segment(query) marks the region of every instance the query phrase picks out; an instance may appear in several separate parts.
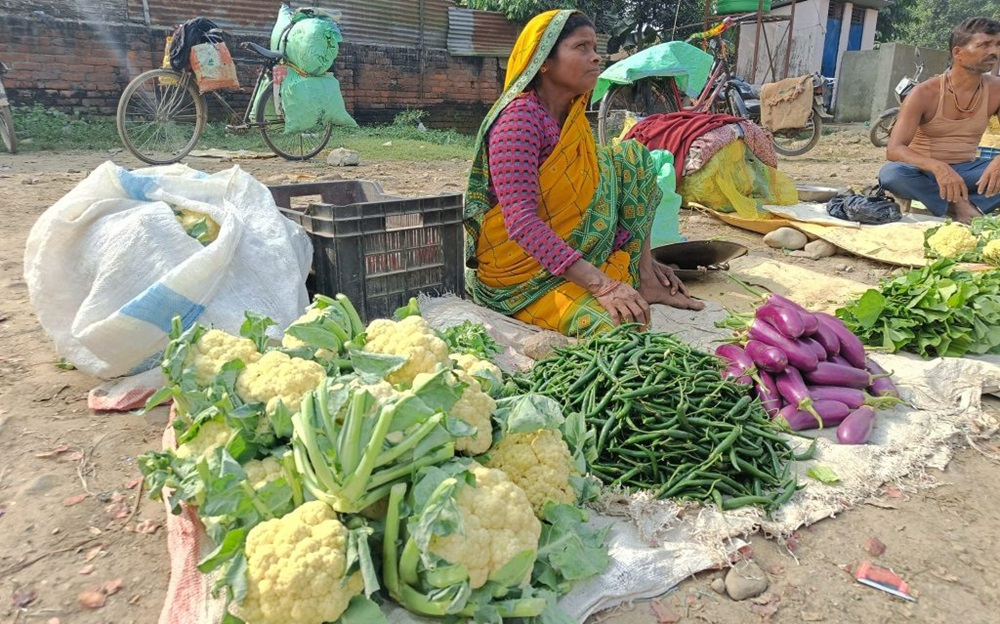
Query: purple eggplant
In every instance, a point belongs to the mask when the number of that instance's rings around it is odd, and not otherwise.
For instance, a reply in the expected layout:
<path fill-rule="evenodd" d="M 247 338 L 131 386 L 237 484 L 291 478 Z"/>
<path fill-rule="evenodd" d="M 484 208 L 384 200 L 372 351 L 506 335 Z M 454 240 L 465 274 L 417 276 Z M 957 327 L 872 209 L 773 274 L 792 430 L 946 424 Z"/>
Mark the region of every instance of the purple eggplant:
<path fill-rule="evenodd" d="M 839 355 L 840 351 L 840 342 L 836 334 L 831 331 L 826 325 L 818 325 L 817 331 L 810 336 L 810 337 L 818 342 L 823 346 L 827 353 L 827 359 L 831 356 Z"/>
<path fill-rule="evenodd" d="M 866 369 L 875 377 L 868 389 L 869 393 L 875 397 L 887 397 L 899 399 L 900 395 L 898 388 L 891 379 L 888 372 L 868 357 L 866 364 Z"/>
<path fill-rule="evenodd" d="M 764 305 L 777 305 L 793 309 L 801 314 L 809 314 L 811 313 L 799 304 L 791 300 L 776 293 L 770 293 L 765 299 Z"/>
<path fill-rule="evenodd" d="M 730 364 L 721 373 L 722 378 L 726 379 L 730 379 L 742 385 L 753 385 L 754 383 L 752 378 L 745 374 L 747 370 L 736 364 Z"/>
<path fill-rule="evenodd" d="M 822 362 L 826 360 L 828 356 L 828 353 L 821 343 L 820 343 L 811 336 L 803 336 L 797 340 L 798 342 L 804 344 L 810 348 L 816 356 L 818 361 Z"/>
<path fill-rule="evenodd" d="M 813 405 L 815 410 L 819 415 L 823 427 L 836 427 L 853 412 L 848 406 L 838 401 L 822 400 L 816 400 Z M 812 414 L 803 410 L 797 410 L 791 405 L 779 410 L 778 417 L 783 418 L 789 429 L 796 431 L 818 428 L 819 424 Z"/>
<path fill-rule="evenodd" d="M 827 358 L 827 361 L 831 363 L 842 365 L 842 366 L 853 367 L 848 360 L 839 355 L 832 355 Z"/>
<path fill-rule="evenodd" d="M 786 355 L 789 365 L 803 371 L 810 371 L 815 369 L 818 362 L 816 355 L 809 346 L 787 338 L 771 325 L 756 318 L 751 324 L 748 334 L 750 338 L 779 349 Z"/>
<path fill-rule="evenodd" d="M 783 371 L 788 365 L 788 359 L 785 353 L 779 349 L 759 341 L 751 339 L 747 343 L 744 348 L 747 355 L 751 358 L 758 369 L 775 373 Z"/>
<path fill-rule="evenodd" d="M 816 369 L 807 373 L 805 377 L 812 385 L 841 386 L 862 389 L 869 387 L 876 377 L 863 368 L 856 368 L 830 362 L 819 362 Z"/>
<path fill-rule="evenodd" d="M 866 405 L 879 409 L 889 409 L 902 402 L 898 397 L 888 396 L 874 396 L 860 389 L 848 387 L 830 386 L 807 386 L 811 397 L 816 402 L 823 400 L 829 400 L 838 401 L 845 404 L 852 410 Z"/>
<path fill-rule="evenodd" d="M 820 324 L 836 335 L 840 343 L 840 355 L 856 368 L 865 368 L 866 356 L 863 344 L 858 337 L 849 330 L 841 320 L 829 314 L 816 311 L 815 315 Z"/>
<path fill-rule="evenodd" d="M 874 427 L 875 416 L 875 412 L 873 408 L 869 406 L 862 406 L 849 414 L 840 424 L 837 428 L 837 435 L 838 441 L 842 444 L 863 444 L 867 442 L 870 437 Z"/>
<path fill-rule="evenodd" d="M 789 366 L 781 373 L 775 376 L 775 383 L 781 397 L 790 405 L 810 413 L 821 425 L 821 418 L 814 408 L 808 389 L 799 371 L 794 366 Z"/>
<path fill-rule="evenodd" d="M 791 308 L 779 305 L 770 305 L 766 304 L 757 308 L 755 315 L 756 318 L 767 323 L 776 329 L 789 339 L 795 339 L 803 335 L 804 327 L 802 320 L 802 315 L 797 311 Z"/>
<path fill-rule="evenodd" d="M 722 358 L 727 366 L 739 367 L 743 371 L 742 374 L 752 374 L 756 369 L 753 361 L 750 357 L 740 345 L 733 343 L 725 343 L 716 348 L 715 352 L 716 356 Z"/>
<path fill-rule="evenodd" d="M 803 336 L 812 336 L 818 329 L 819 325 L 818 320 L 812 312 L 804 312 L 800 313 L 803 324 Z"/>
<path fill-rule="evenodd" d="M 782 401 L 776 385 L 773 376 L 766 371 L 760 370 L 758 373 L 758 380 L 756 384 L 757 395 L 767 413 L 773 418 L 778 411 L 782 406 Z"/>

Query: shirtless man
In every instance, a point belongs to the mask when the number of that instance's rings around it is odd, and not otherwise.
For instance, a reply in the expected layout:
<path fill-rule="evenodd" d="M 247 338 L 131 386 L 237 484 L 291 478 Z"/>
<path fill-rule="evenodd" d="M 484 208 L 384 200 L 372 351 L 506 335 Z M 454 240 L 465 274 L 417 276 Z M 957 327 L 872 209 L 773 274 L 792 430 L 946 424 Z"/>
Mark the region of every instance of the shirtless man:
<path fill-rule="evenodd" d="M 952 63 L 945 73 L 917 85 L 903 103 L 888 143 L 887 154 L 888 163 L 879 171 L 879 180 L 883 188 L 898 199 L 921 201 L 934 215 L 968 223 L 973 218 L 1000 206 L 1000 159 L 977 158 L 977 147 L 991 115 L 996 115 L 1000 106 L 1000 78 L 988 74 L 1000 59 L 1000 22 L 984 17 L 966 19 L 952 31 L 949 42 Z"/>

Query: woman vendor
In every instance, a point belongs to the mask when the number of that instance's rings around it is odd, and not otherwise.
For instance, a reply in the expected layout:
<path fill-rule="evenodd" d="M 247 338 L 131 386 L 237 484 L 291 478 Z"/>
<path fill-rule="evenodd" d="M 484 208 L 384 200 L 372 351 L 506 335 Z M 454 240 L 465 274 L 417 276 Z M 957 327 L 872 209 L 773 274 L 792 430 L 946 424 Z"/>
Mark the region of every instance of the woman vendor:
<path fill-rule="evenodd" d="M 623 322 L 649 323 L 649 304 L 658 303 L 694 310 L 703 309 L 703 303 L 688 296 L 687 290 L 669 268 L 653 261 L 648 238 L 660 194 L 649 152 L 637 142 L 627 141 L 613 147 L 596 146 L 584 108 L 601 70 L 594 24 L 579 11 L 548 11 L 531 19 L 518 38 L 508 62 L 504 93 L 489 112 L 480 130 L 466 197 L 465 217 L 470 290 L 475 302 L 541 327 L 573 336 L 596 334 Z"/>

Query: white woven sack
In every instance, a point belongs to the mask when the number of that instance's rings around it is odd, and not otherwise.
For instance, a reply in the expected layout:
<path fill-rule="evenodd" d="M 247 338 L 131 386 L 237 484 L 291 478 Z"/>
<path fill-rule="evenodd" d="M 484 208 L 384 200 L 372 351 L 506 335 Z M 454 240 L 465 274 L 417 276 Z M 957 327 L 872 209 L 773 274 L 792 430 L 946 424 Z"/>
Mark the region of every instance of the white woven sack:
<path fill-rule="evenodd" d="M 304 284 L 312 259 L 312 245 L 301 227 L 282 216 L 266 187 L 238 167 L 211 175 L 178 164 L 130 171 L 107 161 L 45 212 L 33 226 L 26 245 L 24 267 L 30 296 L 41 324 L 63 356 L 84 372 L 105 379 L 141 372 L 157 364 L 175 314 L 181 316 L 186 328 L 195 322 L 237 333 L 247 309 L 264 314 L 277 321 L 276 333 L 295 320 L 309 301 Z M 174 216 L 171 205 L 209 214 L 220 226 L 219 238 L 206 246 L 189 236 Z"/>

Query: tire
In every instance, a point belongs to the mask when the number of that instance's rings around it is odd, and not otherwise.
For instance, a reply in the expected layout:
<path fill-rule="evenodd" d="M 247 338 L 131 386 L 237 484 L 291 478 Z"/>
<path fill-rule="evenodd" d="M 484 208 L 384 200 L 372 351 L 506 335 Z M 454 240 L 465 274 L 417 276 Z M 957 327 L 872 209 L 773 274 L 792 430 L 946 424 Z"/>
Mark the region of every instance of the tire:
<path fill-rule="evenodd" d="M 314 128 L 303 132 L 284 134 L 284 117 L 275 113 L 273 102 L 273 88 L 265 88 L 261 93 L 256 112 L 256 122 L 264 141 L 272 151 L 283 158 L 292 161 L 302 161 L 310 159 L 322 151 L 328 142 L 332 133 L 333 124 L 328 124 L 324 127 L 318 125 Z"/>
<path fill-rule="evenodd" d="M 17 142 L 14 130 L 13 120 L 9 106 L 0 107 L 0 136 L 8 152 L 12 154 L 17 152 Z"/>
<path fill-rule="evenodd" d="M 164 165 L 178 162 L 192 150 L 203 132 L 207 119 L 207 105 L 198 91 L 192 73 L 161 69 L 155 69 L 139 75 L 126 87 L 119 101 L 116 120 L 119 135 L 126 149 L 143 162 L 153 165 Z"/>
<path fill-rule="evenodd" d="M 647 79 L 630 85 L 616 85 L 611 87 L 601 100 L 598 115 L 598 141 L 603 144 L 608 144 L 621 133 L 629 113 L 641 118 L 652 114 L 661 113 L 677 112 L 680 108 L 673 95 L 669 81 L 663 81 Z"/>
<path fill-rule="evenodd" d="M 821 111 L 814 105 L 809 119 L 805 128 L 801 128 L 782 130 L 772 133 L 776 152 L 784 156 L 797 156 L 802 155 L 813 149 L 820 139 L 822 132 L 822 124 Z"/>
<path fill-rule="evenodd" d="M 872 144 L 882 148 L 887 147 L 890 135 L 899 111 L 899 107 L 895 107 L 884 110 L 879 116 L 871 125 L 869 135 Z"/>

